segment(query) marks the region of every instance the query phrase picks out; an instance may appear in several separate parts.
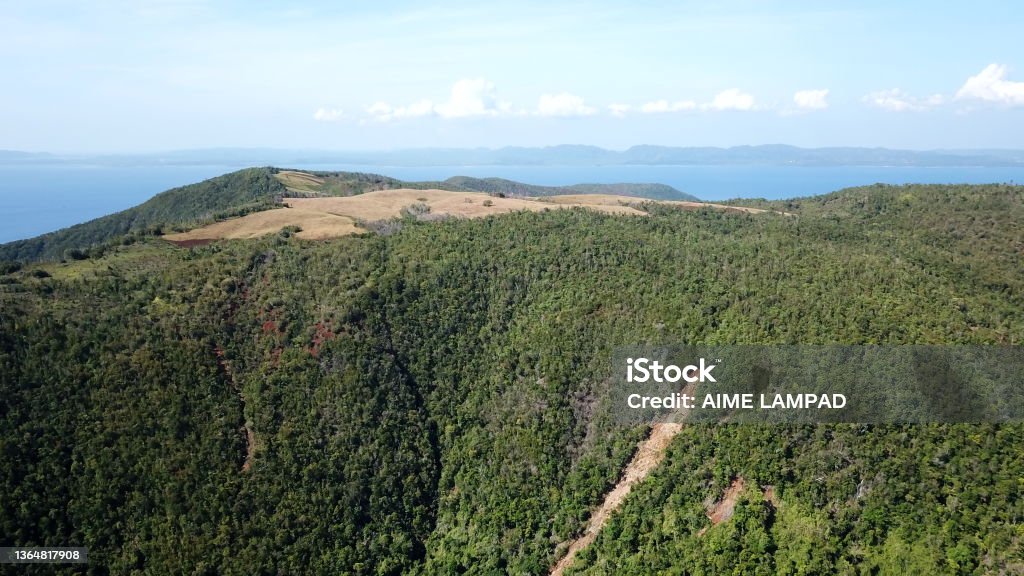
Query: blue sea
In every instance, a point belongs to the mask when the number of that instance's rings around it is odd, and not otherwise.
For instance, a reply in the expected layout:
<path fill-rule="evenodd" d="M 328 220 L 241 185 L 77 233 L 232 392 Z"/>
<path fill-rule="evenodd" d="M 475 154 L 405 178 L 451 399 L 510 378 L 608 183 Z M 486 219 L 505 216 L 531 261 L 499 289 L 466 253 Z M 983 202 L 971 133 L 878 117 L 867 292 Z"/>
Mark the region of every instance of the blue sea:
<path fill-rule="evenodd" d="M 322 170 L 346 170 L 379 173 L 406 180 L 440 180 L 457 175 L 483 177 L 494 176 L 540 185 L 561 185 L 583 183 L 648 182 L 667 184 L 704 200 L 715 201 L 736 198 L 782 199 L 828 193 L 842 188 L 877 183 L 1024 183 L 1024 167 L 895 167 L 691 166 L 459 166 L 403 167 L 317 164 L 289 166 L 294 168 Z M 54 165 L 0 165 L 0 243 L 38 235 L 131 207 L 166 189 L 195 182 L 237 169 L 243 166 L 215 165 L 145 166 L 123 167 L 58 164 Z"/>

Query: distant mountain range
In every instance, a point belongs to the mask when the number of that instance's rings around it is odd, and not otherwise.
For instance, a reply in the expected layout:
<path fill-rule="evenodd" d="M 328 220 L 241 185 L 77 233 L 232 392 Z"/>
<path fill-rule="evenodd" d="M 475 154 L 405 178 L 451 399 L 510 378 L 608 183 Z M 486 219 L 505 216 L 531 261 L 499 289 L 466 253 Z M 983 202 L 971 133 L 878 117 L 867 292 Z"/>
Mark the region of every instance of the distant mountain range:
<path fill-rule="evenodd" d="M 981 149 L 977 150 L 939 150 L 921 151 L 849 147 L 805 148 L 783 145 L 740 146 L 728 148 L 710 147 L 675 147 L 643 145 L 620 151 L 580 145 L 563 145 L 538 148 L 519 147 L 456 149 L 445 148 L 386 151 L 347 151 L 253 148 L 224 148 L 174 151 L 159 153 L 96 155 L 51 154 L 0 150 L 0 164 L 29 164 L 82 163 L 102 165 L 283 165 L 342 164 L 384 166 L 458 166 L 541 165 L 771 165 L 816 166 L 966 166 L 993 167 L 1024 166 L 1024 150 Z"/>

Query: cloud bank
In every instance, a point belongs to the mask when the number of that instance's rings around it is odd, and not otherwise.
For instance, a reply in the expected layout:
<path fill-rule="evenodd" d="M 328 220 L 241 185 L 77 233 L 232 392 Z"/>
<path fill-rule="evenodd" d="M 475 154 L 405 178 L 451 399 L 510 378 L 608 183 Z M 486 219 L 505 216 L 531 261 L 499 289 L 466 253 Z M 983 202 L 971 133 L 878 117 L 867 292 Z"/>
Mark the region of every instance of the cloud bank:
<path fill-rule="evenodd" d="M 831 91 L 825 88 L 799 90 L 793 93 L 791 106 L 759 105 L 752 94 L 736 88 L 723 90 L 704 103 L 686 99 L 675 100 L 663 99 L 650 100 L 639 104 L 616 102 L 599 107 L 587 103 L 583 97 L 567 92 L 545 93 L 540 95 L 534 107 L 515 107 L 497 97 L 494 84 L 484 78 L 460 79 L 452 85 L 447 100 L 439 103 L 424 98 L 401 106 L 379 100 L 365 108 L 366 119 L 379 122 L 426 117 L 453 119 L 481 117 L 530 116 L 554 118 L 603 115 L 621 118 L 634 114 L 663 114 L 685 112 L 761 111 L 774 109 L 784 116 L 804 112 L 829 109 Z M 969 77 L 954 95 L 936 93 L 929 96 L 919 97 L 897 88 L 875 91 L 864 95 L 861 100 L 869 106 L 888 112 L 920 112 L 944 106 L 954 101 L 985 103 L 1009 107 L 1024 106 L 1024 82 L 1008 80 L 1008 66 L 991 63 L 977 74 Z M 320 107 L 312 115 L 316 121 L 335 122 L 351 118 L 340 108 Z"/>

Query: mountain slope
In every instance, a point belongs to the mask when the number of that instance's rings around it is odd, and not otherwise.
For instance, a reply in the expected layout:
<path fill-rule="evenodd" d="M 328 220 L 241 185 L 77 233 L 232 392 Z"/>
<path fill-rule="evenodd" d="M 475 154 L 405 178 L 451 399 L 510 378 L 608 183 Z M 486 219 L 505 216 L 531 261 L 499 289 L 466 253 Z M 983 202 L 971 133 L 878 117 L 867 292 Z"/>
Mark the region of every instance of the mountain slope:
<path fill-rule="evenodd" d="M 798 202 L 796 216 L 653 208 L 646 218 L 625 218 L 580 210 L 512 214 L 478 220 L 412 221 L 392 233 L 306 243 L 286 234 L 187 250 L 150 240 L 112 250 L 99 259 L 29 266 L 0 279 L 0 474 L 0 532 L 22 545 L 64 542 L 87 544 L 95 569 L 114 573 L 153 572 L 380 574 L 543 573 L 553 567 L 619 476 L 645 430 L 616 428 L 601 401 L 613 348 L 635 343 L 1018 343 L 1024 338 L 1022 252 L 1009 245 L 1024 218 L 1024 188 L 917 186 L 852 192 Z M 669 447 L 662 464 L 637 486 L 568 573 L 898 573 L 1019 572 L 1024 495 L 1023 424 L 899 426 L 685 426 Z M 746 481 L 731 518 L 713 526 L 705 513 L 740 477 Z M 922 233 L 921 223 L 953 218 L 954 226 Z"/>

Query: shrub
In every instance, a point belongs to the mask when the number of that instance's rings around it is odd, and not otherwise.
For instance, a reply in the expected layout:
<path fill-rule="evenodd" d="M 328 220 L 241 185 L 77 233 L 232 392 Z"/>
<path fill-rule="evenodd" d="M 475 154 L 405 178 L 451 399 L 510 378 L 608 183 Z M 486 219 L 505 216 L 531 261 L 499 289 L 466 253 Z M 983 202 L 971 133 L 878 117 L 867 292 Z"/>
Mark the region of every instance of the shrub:
<path fill-rule="evenodd" d="M 402 208 L 401 213 L 402 217 L 409 218 L 418 219 L 419 217 L 430 213 L 430 208 L 428 204 L 422 202 L 418 202 Z"/>
<path fill-rule="evenodd" d="M 286 226 L 280 230 L 279 235 L 284 238 L 289 238 L 294 235 L 302 231 L 301 227 L 297 225 L 290 225 Z"/>

